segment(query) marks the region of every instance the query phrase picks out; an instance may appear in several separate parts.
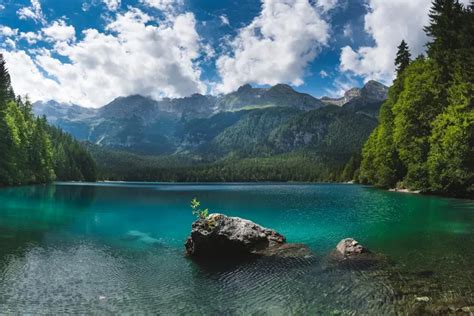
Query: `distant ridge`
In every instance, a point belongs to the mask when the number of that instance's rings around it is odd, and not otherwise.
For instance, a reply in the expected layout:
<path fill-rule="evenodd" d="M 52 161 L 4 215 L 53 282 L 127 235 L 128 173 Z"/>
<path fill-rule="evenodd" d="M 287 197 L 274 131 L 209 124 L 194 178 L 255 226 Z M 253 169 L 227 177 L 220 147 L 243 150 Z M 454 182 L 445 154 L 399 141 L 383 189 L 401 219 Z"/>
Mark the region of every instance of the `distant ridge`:
<path fill-rule="evenodd" d="M 337 132 L 331 130 L 338 121 L 348 121 L 345 125 L 338 125 L 338 129 L 347 130 L 361 138 L 374 127 L 380 106 L 386 98 L 388 88 L 382 84 L 374 81 L 369 81 L 361 88 L 349 89 L 342 98 L 334 99 L 328 98 L 318 99 L 308 94 L 298 92 L 288 85 L 280 84 L 267 88 L 255 88 L 250 85 L 244 85 L 234 92 L 219 96 L 195 94 L 188 97 L 172 99 L 168 98 L 158 101 L 139 95 L 120 97 L 98 109 L 85 108 L 75 105 L 63 104 L 53 101 L 35 103 L 32 108 L 37 115 L 45 115 L 50 122 L 62 128 L 77 138 L 100 146 L 150 155 L 166 155 L 187 154 L 208 159 L 213 159 L 238 152 L 248 155 L 267 155 L 305 149 L 315 150 L 324 144 L 326 135 Z M 355 148 L 359 147 L 359 141 L 355 141 Z M 344 133 L 338 132 L 338 137 L 343 137 Z M 354 126 L 350 121 L 359 122 Z M 360 114 L 370 118 L 355 116 Z M 347 148 L 353 146 L 348 143 Z M 335 143 L 341 143 L 336 139 Z"/>

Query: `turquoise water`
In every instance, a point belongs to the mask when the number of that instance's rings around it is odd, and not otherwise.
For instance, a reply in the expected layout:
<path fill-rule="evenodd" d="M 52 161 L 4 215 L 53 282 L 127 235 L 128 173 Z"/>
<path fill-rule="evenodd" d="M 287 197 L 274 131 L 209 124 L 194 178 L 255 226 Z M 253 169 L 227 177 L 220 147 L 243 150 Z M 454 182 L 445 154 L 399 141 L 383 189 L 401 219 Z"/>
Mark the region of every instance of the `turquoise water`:
<path fill-rule="evenodd" d="M 352 185 L 206 184 L 155 184 L 121 183 L 89 184 L 59 183 L 55 185 L 0 189 L 0 313 L 101 313 L 218 314 L 372 314 L 417 313 L 424 310 L 441 312 L 474 305 L 474 251 L 474 202 L 470 201 L 387 192 L 368 187 Z M 315 259 L 284 260 L 264 259 L 232 266 L 197 264 L 185 257 L 183 244 L 189 232 L 193 219 L 188 202 L 196 196 L 212 211 L 247 218 L 284 234 L 290 242 L 306 243 L 315 252 Z M 371 269 L 348 269 L 327 264 L 326 256 L 341 238 L 353 237 L 366 246 L 387 258 L 387 262 Z M 416 297 L 429 296 L 429 302 L 418 302 Z"/>

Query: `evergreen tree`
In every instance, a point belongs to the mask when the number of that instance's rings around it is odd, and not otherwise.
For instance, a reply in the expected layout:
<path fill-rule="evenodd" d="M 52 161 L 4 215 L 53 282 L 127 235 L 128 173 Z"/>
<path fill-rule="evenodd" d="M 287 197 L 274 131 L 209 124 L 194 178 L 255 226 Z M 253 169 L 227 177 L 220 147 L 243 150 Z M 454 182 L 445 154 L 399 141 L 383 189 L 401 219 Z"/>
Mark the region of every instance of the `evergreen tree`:
<path fill-rule="evenodd" d="M 12 94 L 12 90 L 10 76 L 3 56 L 0 52 L 0 107 L 5 107 L 7 102 L 10 98 Z"/>
<path fill-rule="evenodd" d="M 408 45 L 407 44 L 403 39 L 401 43 L 398 47 L 398 50 L 395 61 L 396 69 L 398 75 L 400 75 L 407 66 L 409 65 L 411 56 Z"/>
<path fill-rule="evenodd" d="M 459 196 L 472 196 L 474 192 L 474 106 L 472 97 L 474 92 L 473 74 L 474 70 L 474 25 L 473 6 L 464 9 L 457 0 L 434 0 L 430 15 L 431 23 L 425 30 L 431 38 L 428 48 L 428 58 L 418 58 L 403 68 L 398 68 L 398 76 L 389 92 L 389 99 L 381 108 L 380 124 L 372 134 L 364 147 L 360 176 L 361 180 L 381 186 L 393 186 L 395 181 L 408 188 Z M 396 62 L 397 66 L 401 65 L 404 47 L 402 42 Z"/>
<path fill-rule="evenodd" d="M 451 73 L 452 66 L 456 61 L 459 51 L 462 47 L 462 31 L 464 27 L 465 10 L 458 0 L 434 0 L 429 14 L 430 20 L 430 24 L 425 27 L 425 31 L 432 40 L 427 44 L 428 50 L 428 56 L 434 60 L 438 64 L 439 68 L 440 83 L 446 83 L 452 81 Z"/>
<path fill-rule="evenodd" d="M 84 147 L 70 136 L 56 131 L 56 129 L 49 126 L 45 118 L 35 118 L 29 98 L 16 97 L 11 86 L 9 73 L 2 55 L 0 53 L 0 185 L 17 185 L 35 183 L 46 183 L 55 180 L 81 180 L 96 181 L 96 170 L 94 161 Z M 56 172 L 60 175 L 56 178 Z"/>

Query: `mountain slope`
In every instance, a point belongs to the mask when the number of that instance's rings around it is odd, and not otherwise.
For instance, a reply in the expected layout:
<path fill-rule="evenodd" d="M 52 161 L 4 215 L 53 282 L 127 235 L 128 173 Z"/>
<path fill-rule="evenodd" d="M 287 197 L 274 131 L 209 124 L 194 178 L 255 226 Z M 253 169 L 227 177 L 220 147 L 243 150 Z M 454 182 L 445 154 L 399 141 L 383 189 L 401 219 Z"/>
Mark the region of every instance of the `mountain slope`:
<path fill-rule="evenodd" d="M 34 104 L 38 111 L 51 115 L 57 124 L 80 139 L 90 142 L 99 163 L 117 178 L 121 170 L 110 169 L 110 164 L 123 167 L 128 165 L 139 174 L 147 173 L 140 167 L 131 165 L 143 163 L 153 169 L 158 180 L 160 175 L 173 180 L 173 172 L 181 174 L 178 178 L 187 178 L 191 174 L 198 179 L 217 176 L 217 169 L 231 179 L 242 179 L 237 171 L 250 172 L 252 161 L 266 164 L 259 176 L 263 179 L 276 179 L 291 174 L 289 170 L 280 172 L 278 168 L 290 168 L 297 176 L 290 179 L 335 179 L 349 159 L 360 152 L 362 145 L 377 123 L 377 114 L 384 97 L 385 86 L 369 81 L 362 89 L 350 89 L 346 94 L 346 102 L 337 107 L 331 103 L 327 105 L 311 96 L 297 92 L 287 85 L 279 85 L 269 88 L 253 88 L 247 84 L 233 93 L 216 97 L 196 94 L 185 98 L 156 101 L 139 95 L 119 98 L 97 110 L 77 108 L 67 111 L 62 105 L 56 110 L 48 108 L 46 112 L 44 104 Z M 172 173 L 161 165 L 163 161 L 186 162 L 186 165 L 177 165 Z M 298 164 L 313 167 L 311 175 L 307 176 L 297 170 Z M 133 159 L 131 155 L 125 155 L 123 151 L 141 155 L 153 155 L 159 158 Z M 110 159 L 103 153 L 110 149 L 115 150 Z M 137 179 L 127 170 L 127 179 Z M 265 169 L 274 176 L 268 177 L 264 175 Z"/>

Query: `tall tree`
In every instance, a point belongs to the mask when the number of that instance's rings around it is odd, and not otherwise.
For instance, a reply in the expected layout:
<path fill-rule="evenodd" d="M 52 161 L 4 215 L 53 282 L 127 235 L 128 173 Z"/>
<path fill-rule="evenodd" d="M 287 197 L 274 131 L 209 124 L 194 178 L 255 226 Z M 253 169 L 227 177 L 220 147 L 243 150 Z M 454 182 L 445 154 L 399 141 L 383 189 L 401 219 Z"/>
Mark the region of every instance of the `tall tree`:
<path fill-rule="evenodd" d="M 96 177 L 95 163 L 88 152 L 82 145 L 70 136 L 57 131 L 48 125 L 45 118 L 36 118 L 33 113 L 31 103 L 28 98 L 16 97 L 11 86 L 10 77 L 3 57 L 0 53 L 0 185 L 15 185 L 35 183 L 46 183 L 52 181 L 56 178 L 60 180 L 82 180 L 95 181 Z"/>
<path fill-rule="evenodd" d="M 11 81 L 6 64 L 6 63 L 2 54 L 0 52 L 0 107 L 5 107 L 7 103 L 7 101 L 11 98 L 13 91 L 12 93 L 13 90 L 11 86 Z"/>
<path fill-rule="evenodd" d="M 474 84 L 458 81 L 461 76 L 456 74 L 455 79 L 455 83 L 449 90 L 449 104 L 447 108 L 443 113 L 439 115 L 433 123 L 433 132 L 430 138 L 430 149 L 428 162 L 431 190 L 435 192 L 445 192 L 455 196 L 472 196 L 474 193 L 474 105 L 473 101 L 474 89 Z"/>
<path fill-rule="evenodd" d="M 395 61 L 396 69 L 398 75 L 400 75 L 410 63 L 411 54 L 409 50 L 409 48 L 407 44 L 403 39 L 401 43 L 398 47 L 398 50 Z"/>
<path fill-rule="evenodd" d="M 434 60 L 439 66 L 440 82 L 447 83 L 452 81 L 452 66 L 456 61 L 459 51 L 462 47 L 462 32 L 464 25 L 465 10 L 458 0 L 434 0 L 429 13 L 430 23 L 424 30 L 431 39 L 427 44 L 428 50 L 428 56 Z"/>

